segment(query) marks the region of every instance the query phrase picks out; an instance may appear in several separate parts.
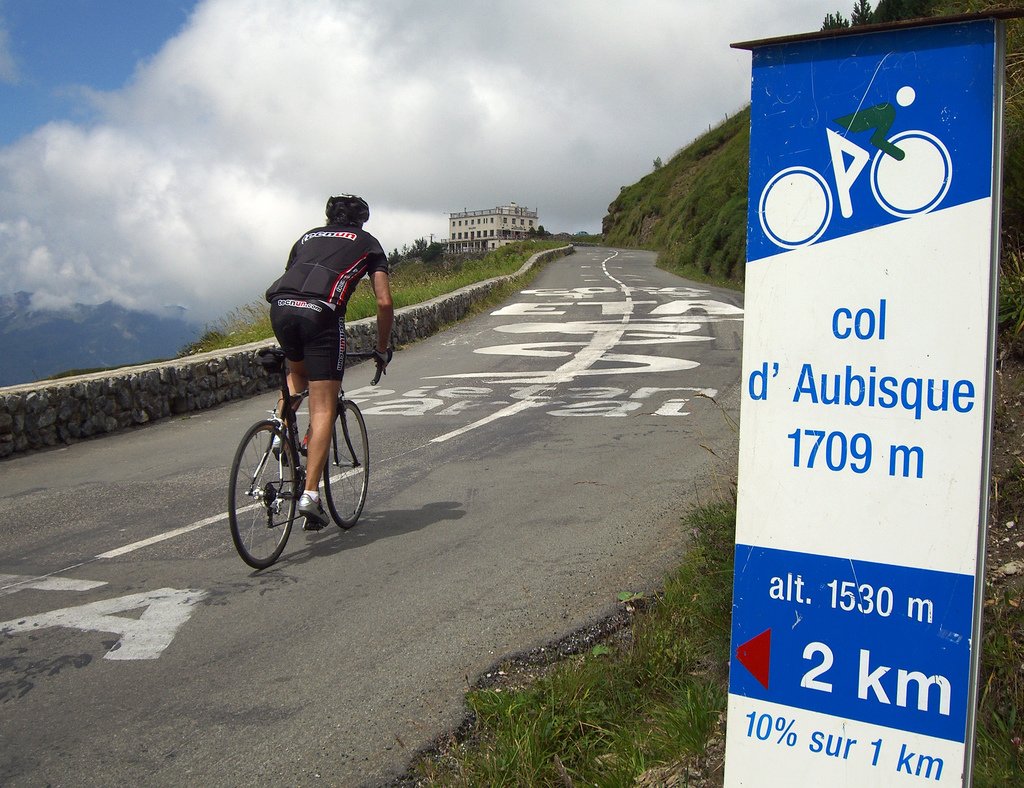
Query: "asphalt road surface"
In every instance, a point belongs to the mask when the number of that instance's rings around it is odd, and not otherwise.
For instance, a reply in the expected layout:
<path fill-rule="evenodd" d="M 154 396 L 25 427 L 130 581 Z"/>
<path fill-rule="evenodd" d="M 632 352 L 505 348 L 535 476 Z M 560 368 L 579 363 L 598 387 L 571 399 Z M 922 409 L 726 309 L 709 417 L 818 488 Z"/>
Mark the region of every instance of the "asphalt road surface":
<path fill-rule="evenodd" d="M 371 471 L 368 503 L 356 528 L 308 534 L 296 528 L 278 564 L 256 573 L 240 561 L 231 543 L 225 513 L 227 476 L 235 448 L 246 427 L 275 406 L 275 393 L 105 438 L 0 462 L 0 786 L 380 786 L 403 772 L 415 751 L 464 719 L 463 691 L 499 659 L 558 639 L 614 611 L 620 591 L 654 591 L 686 547 L 680 512 L 729 488 L 736 453 L 742 320 L 742 295 L 690 283 L 655 268 L 653 253 L 588 248 L 549 264 L 532 285 L 497 308 L 398 352 L 380 385 L 371 389 L 369 364 L 348 370 L 345 389 L 364 408 L 370 437 Z"/>

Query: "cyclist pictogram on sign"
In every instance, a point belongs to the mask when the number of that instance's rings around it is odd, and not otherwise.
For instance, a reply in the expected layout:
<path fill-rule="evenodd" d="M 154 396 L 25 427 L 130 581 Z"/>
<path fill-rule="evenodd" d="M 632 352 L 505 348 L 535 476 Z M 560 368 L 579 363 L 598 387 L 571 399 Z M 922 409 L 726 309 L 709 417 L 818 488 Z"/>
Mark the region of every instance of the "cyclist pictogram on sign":
<path fill-rule="evenodd" d="M 917 33 L 925 43 L 912 56 L 890 49 L 881 34 L 864 35 L 856 53 L 846 52 L 841 39 L 814 42 L 821 59 L 810 61 L 797 54 L 794 46 L 767 47 L 754 51 L 753 91 L 760 115 L 752 125 L 748 219 L 748 260 L 754 260 L 798 249 L 991 196 L 990 170 L 979 164 L 989 155 L 985 142 L 992 134 L 992 108 L 979 100 L 973 86 L 991 78 L 984 65 L 958 54 L 950 61 L 949 54 L 958 44 L 956 27 L 939 25 Z"/>
<path fill-rule="evenodd" d="M 832 220 L 834 187 L 842 217 L 848 219 L 855 215 L 851 190 L 867 168 L 870 181 L 871 193 L 879 207 L 894 217 L 906 218 L 938 208 L 950 188 L 953 169 L 949 151 L 937 136 L 922 130 L 908 130 L 886 137 L 896 121 L 897 107 L 887 102 L 837 118 L 833 121 L 844 133 L 828 128 L 824 129 L 830 155 L 831 185 L 823 174 L 805 166 L 787 167 L 772 177 L 761 192 L 758 215 L 762 230 L 773 243 L 783 249 L 793 249 L 812 244 L 822 237 Z M 897 91 L 896 100 L 901 107 L 909 107 L 916 98 L 916 91 L 908 85 Z M 871 132 L 868 142 L 874 153 L 853 141 L 849 136 Z"/>

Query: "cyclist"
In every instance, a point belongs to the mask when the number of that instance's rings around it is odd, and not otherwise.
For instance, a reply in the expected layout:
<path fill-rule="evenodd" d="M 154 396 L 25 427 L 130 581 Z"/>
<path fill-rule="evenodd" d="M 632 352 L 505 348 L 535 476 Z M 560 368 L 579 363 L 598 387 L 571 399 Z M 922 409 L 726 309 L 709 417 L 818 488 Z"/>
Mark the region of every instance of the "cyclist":
<path fill-rule="evenodd" d="M 378 240 L 361 228 L 370 216 L 367 202 L 357 196 L 344 194 L 330 197 L 326 205 L 327 225 L 307 231 L 292 247 L 284 274 L 266 291 L 274 333 L 288 360 L 288 387 L 293 394 L 309 389 L 310 432 L 308 436 L 306 485 L 296 508 L 305 518 L 304 530 L 320 530 L 330 521 L 319 499 L 318 486 L 326 463 L 344 370 L 346 337 L 345 318 L 347 303 L 362 276 L 368 275 L 377 300 L 377 339 L 374 355 L 377 365 L 385 369 L 392 356 L 389 340 L 394 317 L 387 258 Z"/>

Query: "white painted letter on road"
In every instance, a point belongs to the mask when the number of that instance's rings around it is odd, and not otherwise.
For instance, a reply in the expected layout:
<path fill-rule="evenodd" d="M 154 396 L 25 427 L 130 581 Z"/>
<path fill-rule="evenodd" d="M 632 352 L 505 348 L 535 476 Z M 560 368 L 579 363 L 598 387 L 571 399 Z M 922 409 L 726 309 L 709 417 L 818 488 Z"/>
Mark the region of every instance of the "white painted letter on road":
<path fill-rule="evenodd" d="M 110 632 L 120 635 L 120 639 L 103 658 L 114 660 L 157 659 L 173 638 L 177 631 L 191 616 L 193 606 L 207 595 L 206 591 L 163 588 L 151 592 L 129 595 L 79 606 L 60 609 L 41 614 L 0 623 L 0 634 L 11 635 L 57 626 L 85 631 Z M 138 619 L 128 618 L 116 614 L 143 608 L 147 608 Z"/>

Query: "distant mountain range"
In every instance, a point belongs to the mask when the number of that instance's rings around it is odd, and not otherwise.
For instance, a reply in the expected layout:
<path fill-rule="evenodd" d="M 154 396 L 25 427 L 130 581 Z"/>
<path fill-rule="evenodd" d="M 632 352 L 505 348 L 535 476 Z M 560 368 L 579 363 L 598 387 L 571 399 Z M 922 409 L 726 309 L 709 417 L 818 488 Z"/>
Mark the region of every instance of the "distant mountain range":
<path fill-rule="evenodd" d="M 55 311 L 31 309 L 31 293 L 19 292 L 12 295 L 0 295 L 0 387 L 32 382 L 61 372 L 121 366 L 175 357 L 184 346 L 196 338 L 199 329 L 178 317 L 162 317 L 151 313 L 129 310 L 110 302 L 97 305 L 78 304 L 66 310 Z"/>

